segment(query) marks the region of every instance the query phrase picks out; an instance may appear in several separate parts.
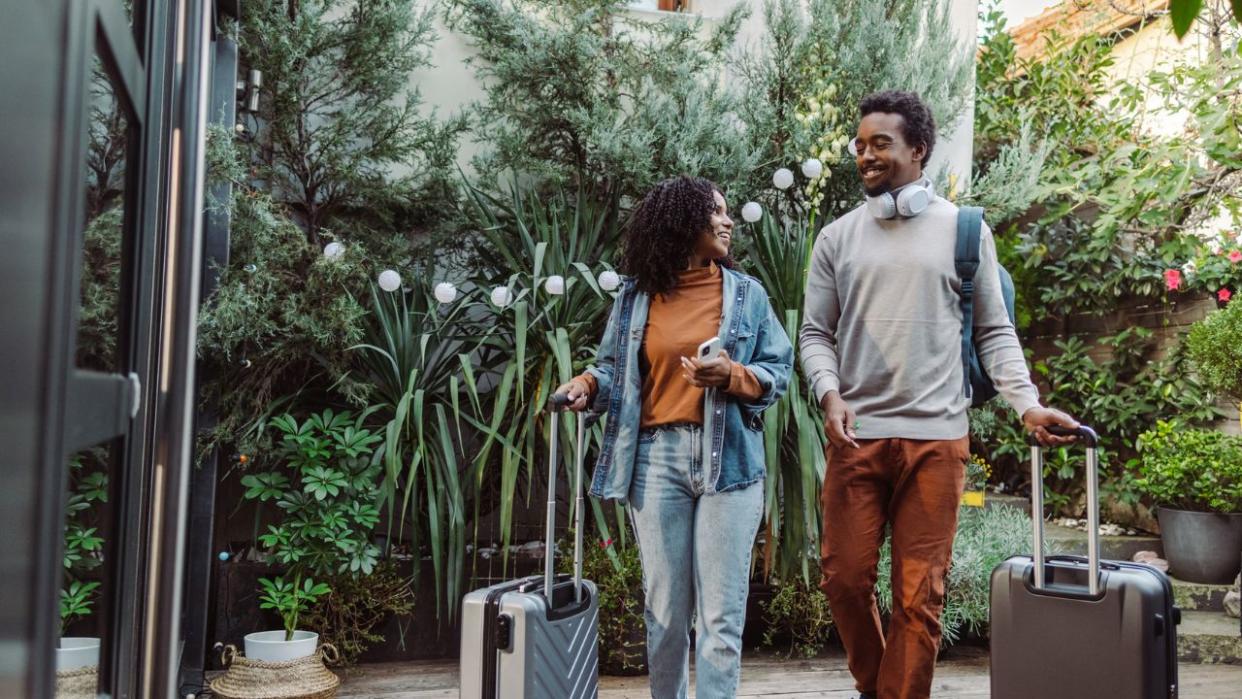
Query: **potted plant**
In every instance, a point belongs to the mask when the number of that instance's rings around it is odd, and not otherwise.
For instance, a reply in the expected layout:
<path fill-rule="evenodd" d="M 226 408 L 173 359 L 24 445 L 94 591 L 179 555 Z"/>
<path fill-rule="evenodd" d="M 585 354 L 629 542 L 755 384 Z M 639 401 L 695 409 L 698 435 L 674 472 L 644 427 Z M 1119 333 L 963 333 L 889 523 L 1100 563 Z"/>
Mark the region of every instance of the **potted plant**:
<path fill-rule="evenodd" d="M 1242 549 L 1242 438 L 1215 431 L 1189 428 L 1174 422 L 1159 421 L 1155 428 L 1139 436 L 1139 475 L 1134 485 L 1157 503 L 1163 548 L 1173 576 L 1190 582 L 1228 584 L 1238 574 Z"/>
<path fill-rule="evenodd" d="M 326 583 L 313 581 L 312 575 L 323 577 L 333 573 L 370 574 L 378 561 L 379 550 L 372 542 L 372 531 L 379 520 L 379 468 L 375 445 L 383 439 L 362 426 L 366 416 L 328 410 L 300 422 L 287 413 L 270 421 L 280 439 L 272 454 L 278 469 L 243 476 L 244 498 L 261 502 L 274 501 L 283 515 L 280 523 L 269 525 L 266 533 L 259 536 L 260 543 L 268 549 L 274 562 L 285 567 L 284 576 L 260 579 L 261 609 L 274 610 L 282 619 L 283 629 L 251 633 L 244 638 L 246 657 L 253 660 L 284 661 L 312 655 L 317 649 L 319 633 L 296 628 L 303 611 L 332 590 Z"/>
<path fill-rule="evenodd" d="M 61 634 L 56 653 L 56 668 L 58 672 L 71 670 L 98 665 L 101 640 L 97 637 L 68 637 L 64 635 L 70 623 L 76 618 L 84 618 L 91 615 L 95 592 L 101 583 L 72 580 L 67 587 L 61 590 L 60 604 Z"/>
<path fill-rule="evenodd" d="M 262 590 L 260 609 L 274 610 L 282 619 L 284 630 L 265 631 L 248 634 L 244 639 L 246 658 L 274 662 L 282 662 L 308 656 L 316 652 L 319 636 L 316 632 L 296 629 L 301 614 L 320 597 L 331 592 L 327 584 L 314 582 L 311 578 L 302 579 L 296 578 L 291 583 L 278 576 L 274 579 L 262 578 L 258 581 Z"/>
<path fill-rule="evenodd" d="M 108 480 L 106 472 L 97 470 L 83 476 L 83 455 L 76 455 L 70 459 L 70 478 L 73 489 L 66 507 L 67 516 L 64 532 L 64 546 L 63 563 L 65 582 L 60 594 L 60 636 L 56 653 L 56 668 L 59 673 L 99 665 L 100 637 L 88 636 L 69 637 L 65 635 L 75 620 L 88 618 L 92 614 L 95 597 L 101 582 L 80 579 L 83 574 L 98 567 L 102 562 L 103 538 L 99 536 L 97 527 L 88 526 L 95 504 L 107 502 Z"/>

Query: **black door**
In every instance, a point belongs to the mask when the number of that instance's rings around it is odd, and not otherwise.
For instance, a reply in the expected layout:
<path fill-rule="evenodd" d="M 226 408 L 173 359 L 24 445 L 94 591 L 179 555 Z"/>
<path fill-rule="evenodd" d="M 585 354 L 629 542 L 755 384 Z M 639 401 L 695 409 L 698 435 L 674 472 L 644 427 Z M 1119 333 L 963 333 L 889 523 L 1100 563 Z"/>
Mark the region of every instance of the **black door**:
<path fill-rule="evenodd" d="M 178 617 L 186 476 L 190 463 L 189 433 L 203 169 L 205 41 L 213 0 L 44 0 L 0 5 L 0 276 L 0 573 L 0 697 L 51 697 L 85 689 L 109 697 L 172 696 L 178 649 Z"/>

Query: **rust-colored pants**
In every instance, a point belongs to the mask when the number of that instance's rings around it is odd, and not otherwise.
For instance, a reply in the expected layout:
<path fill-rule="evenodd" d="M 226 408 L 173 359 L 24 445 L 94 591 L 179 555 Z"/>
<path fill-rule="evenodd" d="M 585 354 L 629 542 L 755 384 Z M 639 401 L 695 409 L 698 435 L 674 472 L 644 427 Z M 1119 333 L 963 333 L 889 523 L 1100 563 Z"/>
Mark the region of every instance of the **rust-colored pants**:
<path fill-rule="evenodd" d="M 902 439 L 859 440 L 859 449 L 828 447 L 826 476 L 822 491 L 823 531 L 821 542 L 822 585 L 847 653 L 848 664 L 858 690 L 883 699 L 928 699 L 941 635 L 939 616 L 944 604 L 945 580 L 950 561 L 969 454 L 968 437 L 959 440 L 929 441 Z M 874 597 L 879 553 L 888 524 L 892 529 L 892 573 L 893 609 L 886 638 Z"/>

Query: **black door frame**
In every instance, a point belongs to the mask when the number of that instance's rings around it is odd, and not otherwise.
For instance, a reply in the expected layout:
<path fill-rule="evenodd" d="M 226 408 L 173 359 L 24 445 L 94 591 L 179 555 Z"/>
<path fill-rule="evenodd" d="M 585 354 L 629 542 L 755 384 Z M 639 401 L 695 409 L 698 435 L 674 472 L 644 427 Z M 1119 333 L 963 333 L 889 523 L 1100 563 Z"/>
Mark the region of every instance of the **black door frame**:
<path fill-rule="evenodd" d="M 0 268 L 0 401 L 0 438 L 11 458 L 3 463 L 4 478 L 12 487 L 0 511 L 0 527 L 15 534 L 0 545 L 0 569 L 6 592 L 0 604 L 0 650 L 17 652 L 25 662 L 0 663 L 0 695 L 52 697 L 60 583 L 66 456 L 79 448 L 103 442 L 115 442 L 113 502 L 116 532 L 106 599 L 108 625 L 101 655 L 100 692 L 106 696 L 171 696 L 175 690 L 186 483 L 191 462 L 190 449 L 205 125 L 205 36 L 214 0 L 134 0 L 132 26 L 120 0 L 44 0 L 7 15 L 1 35 L 0 93 L 6 96 L 0 159 L 11 172 L 0 178 L 6 260 Z M 92 62 L 97 54 L 109 74 L 130 126 L 126 161 L 117 363 L 114 372 L 86 371 L 73 366 L 83 234 L 83 178 Z"/>

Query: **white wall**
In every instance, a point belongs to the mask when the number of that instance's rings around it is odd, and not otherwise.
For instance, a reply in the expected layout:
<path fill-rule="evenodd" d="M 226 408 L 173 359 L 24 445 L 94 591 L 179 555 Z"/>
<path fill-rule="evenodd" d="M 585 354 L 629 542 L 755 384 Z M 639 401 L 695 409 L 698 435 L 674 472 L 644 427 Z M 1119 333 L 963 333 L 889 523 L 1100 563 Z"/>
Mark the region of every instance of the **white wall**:
<path fill-rule="evenodd" d="M 1153 71 L 1170 71 L 1176 64 L 1201 65 L 1209 59 L 1210 49 L 1207 39 L 1194 30 L 1182 40 L 1178 40 L 1171 30 L 1171 20 L 1167 17 L 1160 17 L 1115 45 L 1111 53 L 1115 62 L 1108 70 L 1109 78 L 1117 91 L 1125 84 L 1143 83 Z M 1173 136 L 1184 132 L 1189 114 L 1174 109 L 1163 103 L 1158 93 L 1151 91 L 1147 94 L 1147 112 L 1142 127 L 1154 135 Z"/>
<path fill-rule="evenodd" d="M 973 151 L 974 85 L 972 68 L 971 92 L 972 97 L 960 118 L 953 136 L 941 146 L 937 148 L 929 165 L 933 172 L 943 165 L 947 165 L 948 172 L 955 176 L 957 190 L 961 192 L 970 181 Z M 977 45 L 977 30 L 978 0 L 952 0 L 952 17 L 955 31 L 971 50 Z"/>
<path fill-rule="evenodd" d="M 411 74 L 411 86 L 421 92 L 424 102 L 424 112 L 435 108 L 442 117 L 461 113 L 470 103 L 484 99 L 485 94 L 471 67 L 466 64 L 466 58 L 474 53 L 463 37 L 449 31 L 438 16 L 435 23 L 438 39 L 433 54 L 431 67 Z M 471 158 L 480 151 L 478 143 L 468 142 L 460 145 L 458 164 L 468 171 Z M 420 5 L 439 4 L 436 0 L 420 0 Z"/>

